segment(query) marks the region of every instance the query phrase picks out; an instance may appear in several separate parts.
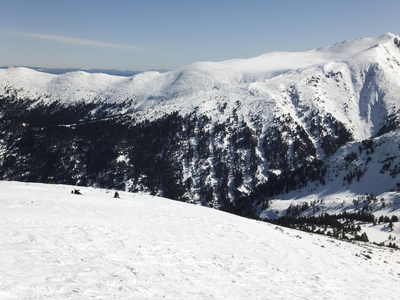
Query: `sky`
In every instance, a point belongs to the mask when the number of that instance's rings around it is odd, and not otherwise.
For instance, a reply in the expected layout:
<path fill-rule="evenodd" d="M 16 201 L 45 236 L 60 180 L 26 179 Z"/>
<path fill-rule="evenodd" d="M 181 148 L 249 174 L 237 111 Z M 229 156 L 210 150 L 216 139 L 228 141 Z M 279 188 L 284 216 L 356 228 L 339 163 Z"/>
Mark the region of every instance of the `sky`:
<path fill-rule="evenodd" d="M 97 68 L 140 71 L 159 69 L 172 70 L 199 61 L 219 61 L 236 58 L 248 58 L 274 51 L 303 51 L 330 45 L 347 40 L 353 40 L 365 37 L 374 37 L 390 32 L 400 35 L 400 0 L 338 0 L 332 1 L 310 0 L 248 0 L 244 1 L 212 0 L 81 0 L 0 0 L 0 66 L 25 66 L 51 68 Z"/>

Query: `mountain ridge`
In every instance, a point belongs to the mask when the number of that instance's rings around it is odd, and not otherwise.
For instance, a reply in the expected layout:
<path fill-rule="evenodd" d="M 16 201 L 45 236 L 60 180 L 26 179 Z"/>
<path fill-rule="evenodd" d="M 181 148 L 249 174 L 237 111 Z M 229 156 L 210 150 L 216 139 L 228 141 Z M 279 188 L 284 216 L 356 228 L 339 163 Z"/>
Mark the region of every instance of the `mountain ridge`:
<path fill-rule="evenodd" d="M 129 77 L 146 71 L 119 70 L 117 69 L 102 69 L 80 68 L 45 68 L 41 67 L 23 66 L 4 66 L 0 68 L 1 69 L 7 69 L 20 67 L 30 69 L 44 73 L 54 74 L 55 75 L 59 75 L 72 72 L 82 71 L 88 73 L 101 73 L 114 76 L 120 76 Z M 148 71 L 157 71 L 161 73 L 167 72 L 168 70 L 163 69 L 161 70 L 145 70 Z"/>
<path fill-rule="evenodd" d="M 182 80 L 182 76 L 187 76 L 201 74 L 202 70 L 208 74 L 215 69 L 225 71 L 223 67 L 227 66 L 229 71 L 237 72 L 242 75 L 249 72 L 254 73 L 260 72 L 268 80 L 268 74 L 276 72 L 279 74 L 288 70 L 298 70 L 302 68 L 338 60 L 343 61 L 345 57 L 350 58 L 354 54 L 370 49 L 380 43 L 383 44 L 391 42 L 399 37 L 389 33 L 374 39 L 366 38 L 350 42 L 345 42 L 331 46 L 303 52 L 279 52 L 267 53 L 254 58 L 244 59 L 235 59 L 219 62 L 197 62 L 163 74 L 163 79 L 170 87 Z M 92 77 L 92 80 L 98 80 L 101 76 L 110 79 L 109 86 L 115 82 L 129 84 L 130 82 L 124 78 L 118 78 L 118 80 L 111 75 L 110 76 L 97 74 L 90 75 L 83 71 L 77 71 L 62 75 L 54 76 L 44 76 L 43 81 L 49 85 L 54 78 L 59 78 L 56 83 L 62 83 L 62 77 L 68 78 L 76 75 L 85 76 L 82 78 Z M 131 80 L 140 81 L 143 76 L 145 81 L 153 78 L 149 75 L 160 72 L 150 71 L 152 72 L 145 72 L 132 76 Z M 10 71 L 9 78 L 19 74 L 12 74 L 13 70 L 22 70 L 27 68 L 2 69 L 3 77 Z M 16 90 L 20 90 L 22 86 L 18 86 L 18 82 L 9 82 L 14 86 Z M 32 76 L 27 69 L 19 76 Z M 230 74 L 225 72 L 220 76 L 222 77 Z M 246 78 L 240 78 L 240 81 L 246 82 Z M 34 89 L 34 86 L 28 86 L 29 90 Z M 2 78 L 2 85 L 4 85 L 4 79 Z M 147 76 L 142 73 L 149 73 Z M 341 48 L 338 52 L 336 48 Z M 80 89 L 79 84 L 76 89 Z M 239 82 L 233 82 L 234 85 Z M 44 83 L 39 82 L 39 85 Z M 36 75 L 34 72 L 30 72 Z"/>

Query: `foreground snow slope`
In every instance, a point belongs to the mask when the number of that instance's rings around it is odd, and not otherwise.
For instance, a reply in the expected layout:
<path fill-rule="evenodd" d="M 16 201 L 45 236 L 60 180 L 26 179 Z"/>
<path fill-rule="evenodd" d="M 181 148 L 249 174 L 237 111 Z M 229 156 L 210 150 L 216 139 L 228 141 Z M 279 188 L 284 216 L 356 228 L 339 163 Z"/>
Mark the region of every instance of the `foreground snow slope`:
<path fill-rule="evenodd" d="M 81 188 L 82 195 L 73 195 L 69 186 L 0 182 L 1 193 L 0 212 L 0 299 L 87 299 L 91 298 L 112 299 L 274 299 L 397 299 L 400 292 L 400 252 L 370 245 L 346 243 L 324 237 L 280 228 L 264 223 L 242 218 L 219 211 L 159 198 L 135 194 L 121 193 L 121 199 L 113 199 L 113 191 L 90 188 Z"/>

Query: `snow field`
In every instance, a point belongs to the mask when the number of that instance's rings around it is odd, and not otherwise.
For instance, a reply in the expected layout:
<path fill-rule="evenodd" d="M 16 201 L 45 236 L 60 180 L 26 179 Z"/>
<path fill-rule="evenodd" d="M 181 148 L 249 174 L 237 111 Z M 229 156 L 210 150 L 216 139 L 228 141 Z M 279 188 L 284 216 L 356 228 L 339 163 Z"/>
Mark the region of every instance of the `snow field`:
<path fill-rule="evenodd" d="M 68 186 L 10 182 L 0 182 L 2 193 L 0 199 L 0 299 L 11 299 L 191 299 L 370 299 L 397 298 L 400 292 L 400 252 L 367 244 L 352 244 L 324 237 L 286 229 L 202 207 L 139 194 L 120 193 L 122 199 L 113 199 L 113 192 L 101 189 L 81 188 L 82 195 L 70 194 L 74 187 Z"/>

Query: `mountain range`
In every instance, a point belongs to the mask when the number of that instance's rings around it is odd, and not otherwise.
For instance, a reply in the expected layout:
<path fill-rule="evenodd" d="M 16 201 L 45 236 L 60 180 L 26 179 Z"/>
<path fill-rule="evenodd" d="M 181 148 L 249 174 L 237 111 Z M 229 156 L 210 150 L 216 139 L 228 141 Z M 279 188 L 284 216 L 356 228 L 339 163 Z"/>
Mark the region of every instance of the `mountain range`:
<path fill-rule="evenodd" d="M 88 73 L 101 73 L 110 75 L 121 76 L 131 76 L 136 75 L 143 72 L 141 71 L 119 70 L 115 69 L 100 69 L 78 68 L 51 68 L 33 67 L 17 66 L 32 69 L 36 71 L 52 74 L 59 75 L 67 73 L 74 72 L 82 71 Z M 0 69 L 4 69 L 15 68 L 14 66 L 10 67 L 11 66 L 6 67 L 2 66 L 4 67 L 0 67 Z M 167 70 L 158 70 L 156 71 L 163 72 L 167 72 Z"/>
<path fill-rule="evenodd" d="M 304 52 L 268 53 L 251 59 L 236 59 L 219 62 L 199 62 L 168 72 L 145 72 L 128 77 L 78 71 L 58 75 L 22 68 L 0 69 L 0 179 L 91 186 L 145 193 L 208 206 L 244 216 L 271 219 L 290 214 L 289 206 L 307 200 L 308 206 L 299 214 L 312 216 L 317 213 L 360 209 L 352 200 L 366 194 L 386 199 L 385 206 L 371 205 L 369 209 L 394 214 L 400 207 L 400 167 L 400 36 L 389 33 L 376 38 L 364 38 Z M 318 200 L 319 210 L 310 206 Z"/>

